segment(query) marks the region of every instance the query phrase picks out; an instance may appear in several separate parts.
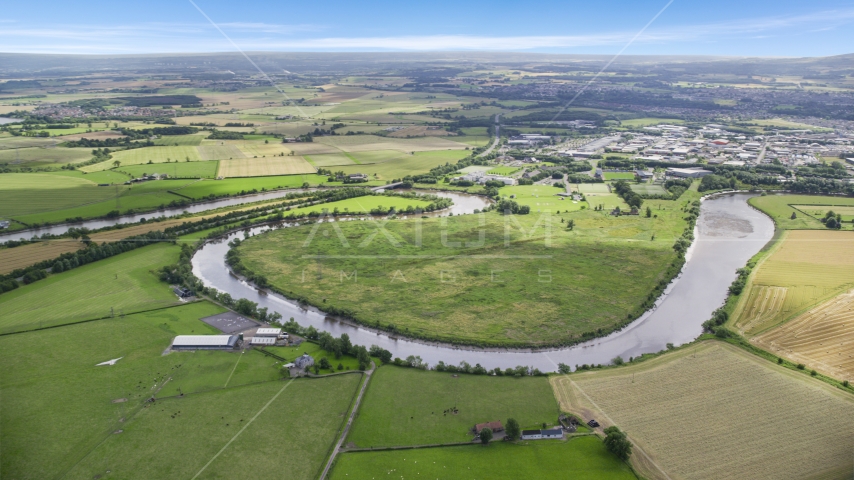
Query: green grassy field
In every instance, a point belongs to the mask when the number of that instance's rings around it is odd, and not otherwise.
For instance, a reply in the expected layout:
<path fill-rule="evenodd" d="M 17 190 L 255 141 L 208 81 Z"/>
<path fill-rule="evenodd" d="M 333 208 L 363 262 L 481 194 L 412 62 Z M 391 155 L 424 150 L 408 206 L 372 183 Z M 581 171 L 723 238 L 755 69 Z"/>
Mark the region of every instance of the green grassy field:
<path fill-rule="evenodd" d="M 607 180 L 621 180 L 619 179 L 628 180 L 632 180 L 636 177 L 633 173 L 617 172 L 605 172 L 603 177 Z"/>
<path fill-rule="evenodd" d="M 117 316 L 143 310 L 165 307 L 178 303 L 178 299 L 164 283 L 152 272 L 161 266 L 177 262 L 179 249 L 176 245 L 158 244 L 141 248 L 55 275 L 0 295 L 0 332 L 10 332 L 64 324 L 84 320 L 109 316 L 112 312 Z"/>
<path fill-rule="evenodd" d="M 201 142 L 207 135 L 207 133 L 202 134 L 178 135 L 162 136 L 152 141 L 155 145 L 162 146 L 199 146 Z"/>
<path fill-rule="evenodd" d="M 420 229 L 421 247 L 416 239 L 419 229 L 413 220 L 399 220 L 388 223 L 381 237 L 374 222 L 344 222 L 337 227 L 348 242 L 343 244 L 337 231 L 329 226 L 289 228 L 253 237 L 240 247 L 246 267 L 265 276 L 286 295 L 306 297 L 313 305 L 330 305 L 350 311 L 353 317 L 367 324 L 396 329 L 405 335 L 489 345 L 530 345 L 568 341 L 585 333 L 621 324 L 649 294 L 675 257 L 671 246 L 684 227 L 678 204 L 668 201 L 648 201 L 659 218 L 615 217 L 588 209 L 569 213 L 515 216 L 522 230 L 510 224 L 509 243 L 505 243 L 505 218 L 496 212 L 439 219 L 425 219 Z M 358 281 L 339 282 L 339 271 L 358 271 Z M 303 270 L 325 272 L 321 278 L 313 275 L 306 282 L 298 281 Z M 575 219 L 576 228 L 569 232 L 561 221 Z M 547 235 L 546 221 L 552 225 Z M 633 278 L 628 284 L 622 279 Z M 396 241 L 390 242 L 385 233 Z"/>
<path fill-rule="evenodd" d="M 315 359 L 315 364 L 319 364 L 321 358 L 327 358 L 333 367 L 332 369 L 320 369 L 319 374 L 328 374 L 338 372 L 337 366 L 341 364 L 343 369 L 339 371 L 358 370 L 358 360 L 354 357 L 348 355 L 344 355 L 340 358 L 336 359 L 333 353 L 321 349 L 319 345 L 309 342 L 304 342 L 298 346 L 280 347 L 266 347 L 267 350 L 276 354 L 284 358 L 289 362 L 305 353 L 311 356 Z"/>
<path fill-rule="evenodd" d="M 124 433 L 111 436 L 71 471 L 67 478 L 89 479 L 110 469 L 110 475 L 118 478 L 143 479 L 175 477 L 186 478 L 238 478 L 250 472 L 253 478 L 275 478 L 287 471 L 288 478 L 315 478 L 321 471 L 328 452 L 345 417 L 361 375 L 342 375 L 319 380 L 297 380 L 293 382 L 272 382 L 241 388 L 233 388 L 180 398 L 161 400 L 151 407 L 144 409 L 122 427 Z"/>
<path fill-rule="evenodd" d="M 56 164 L 79 163 L 87 160 L 92 157 L 91 150 L 87 149 L 73 149 L 57 147 L 55 148 L 38 148 L 4 149 L 0 150 L 0 164 L 8 163 L 13 167 L 17 166 L 40 167 Z"/>
<path fill-rule="evenodd" d="M 412 154 L 400 154 L 396 157 L 387 161 L 376 163 L 358 165 L 346 165 L 332 168 L 333 172 L 340 170 L 348 174 L 353 173 L 364 173 L 382 180 L 391 180 L 409 175 L 422 174 L 437 166 L 455 162 L 468 156 L 470 152 L 463 150 L 439 150 L 435 151 L 417 151 Z M 359 159 L 358 154 L 353 153 L 351 158 Z"/>
<path fill-rule="evenodd" d="M 342 153 L 343 154 L 324 154 L 310 155 L 303 156 L 307 161 L 316 167 L 329 167 L 343 165 L 351 165 L 355 163 L 350 157 Z"/>
<path fill-rule="evenodd" d="M 93 203 L 115 197 L 115 189 L 99 187 L 94 183 L 82 178 L 67 177 L 47 174 L 35 174 L 6 174 L 0 175 L 0 217 L 14 217 L 28 214 L 72 207 L 89 203 Z"/>
<path fill-rule="evenodd" d="M 557 196 L 558 193 L 566 193 L 566 189 L 547 185 L 522 185 L 514 186 L 502 187 L 499 191 L 502 196 L 509 198 L 514 195 L 513 200 L 522 205 L 530 206 L 532 212 L 554 212 L 568 210 L 572 211 L 581 209 L 581 207 L 588 205 L 584 202 L 575 202 L 570 198 L 566 198 Z"/>
<path fill-rule="evenodd" d="M 338 457 L 331 475 L 332 480 L 391 478 L 475 478 L 496 479 L 500 478 L 597 480 L 602 479 L 637 479 L 631 469 L 605 449 L 603 442 L 595 436 L 582 436 L 565 442 L 550 440 L 532 441 L 521 444 L 496 443 L 485 447 L 479 445 L 395 451 L 344 453 Z"/>
<path fill-rule="evenodd" d="M 810 215 L 811 212 L 832 210 L 834 206 L 850 207 L 854 206 L 854 199 L 850 198 L 812 195 L 768 195 L 754 197 L 749 200 L 750 204 L 772 217 L 778 227 L 785 229 L 822 229 L 826 228 L 818 219 Z M 793 205 L 808 209 L 805 211 L 795 209 Z M 790 218 L 794 212 L 796 218 Z"/>
<path fill-rule="evenodd" d="M 520 167 L 509 167 L 504 166 L 500 167 L 496 167 L 489 170 L 488 171 L 489 174 L 500 175 L 510 175 L 520 170 Z"/>
<path fill-rule="evenodd" d="M 0 359 L 7 368 L 0 370 L 0 386 L 4 400 L 0 415 L 4 440 L 0 445 L 0 467 L 9 478 L 54 478 L 68 470 L 110 433 L 121 426 L 118 419 L 129 416 L 162 385 L 162 379 L 175 371 L 177 357 L 161 355 L 176 334 L 216 333 L 198 318 L 222 312 L 220 308 L 205 302 L 188 305 L 116 318 L 0 337 Z M 96 367 L 97 363 L 123 357 L 116 365 Z M 111 402 L 125 397 L 127 402 Z"/>
<path fill-rule="evenodd" d="M 668 193 L 662 185 L 657 184 L 643 183 L 641 184 L 631 183 L 630 186 L 633 191 L 639 194 L 644 195 L 664 195 Z"/>
<path fill-rule="evenodd" d="M 219 162 L 217 161 L 197 161 L 193 162 L 175 162 L 167 164 L 146 165 L 148 164 L 138 165 L 120 166 L 115 170 L 124 172 L 133 177 L 139 177 L 145 174 L 157 173 L 166 174 L 171 178 L 215 178 Z"/>
<path fill-rule="evenodd" d="M 217 331 L 197 319 L 223 311 L 206 301 L 187 305 L 41 331 L 0 337 L 0 360 L 11 368 L 0 373 L 4 406 L 0 413 L 5 440 L 0 445 L 0 469 L 11 478 L 90 478 L 110 471 L 119 478 L 165 478 L 177 474 L 191 478 L 284 386 L 278 362 L 253 350 L 245 353 L 216 351 L 162 353 L 176 334 L 211 334 Z M 277 455 L 282 447 L 290 453 L 268 468 L 289 467 L 299 479 L 316 476 L 361 377 L 354 374 L 314 381 L 301 379 L 288 386 L 199 479 L 234 469 L 256 468 L 257 476 L 273 476 L 265 470 L 257 470 L 258 455 Z M 282 431 L 310 430 L 311 436 L 280 435 Z M 121 357 L 115 365 L 96 367 L 97 363 Z M 153 395 L 159 399 L 153 404 L 144 402 Z M 185 397 L 168 397 L 180 393 Z"/>
<path fill-rule="evenodd" d="M 477 423 L 515 418 L 521 426 L 535 428 L 545 422 L 549 425 L 556 424 L 559 410 L 546 377 L 501 377 L 461 374 L 456 377 L 449 373 L 426 371 L 403 367 L 383 366 L 374 373 L 354 424 L 346 441 L 359 447 L 411 445 L 463 442 L 473 439 L 469 431 Z M 459 410 L 457 414 L 442 412 L 455 407 Z"/>
<path fill-rule="evenodd" d="M 196 182 L 189 186 L 176 190 L 180 195 L 196 199 L 201 199 L 210 195 L 237 194 L 242 191 L 249 191 L 256 188 L 259 192 L 263 187 L 268 190 L 282 188 L 299 188 L 305 183 L 315 186 L 326 183 L 327 177 L 313 174 L 306 175 L 295 175 L 248 178 L 233 178 L 221 180 L 207 180 Z"/>
<path fill-rule="evenodd" d="M 416 208 L 425 208 L 430 202 L 421 200 L 389 196 L 363 196 L 344 200 L 305 207 L 295 208 L 285 214 L 293 213 L 298 214 L 302 213 L 307 214 L 313 212 L 321 213 L 326 209 L 329 214 L 333 214 L 336 208 L 341 214 L 368 213 L 373 209 L 380 207 L 387 209 L 394 206 L 397 211 L 405 209 L 409 206 Z"/>
<path fill-rule="evenodd" d="M 577 191 L 584 194 L 593 193 L 600 193 L 607 194 L 611 192 L 607 184 L 603 183 L 589 183 L 587 184 L 572 184 L 572 190 Z"/>

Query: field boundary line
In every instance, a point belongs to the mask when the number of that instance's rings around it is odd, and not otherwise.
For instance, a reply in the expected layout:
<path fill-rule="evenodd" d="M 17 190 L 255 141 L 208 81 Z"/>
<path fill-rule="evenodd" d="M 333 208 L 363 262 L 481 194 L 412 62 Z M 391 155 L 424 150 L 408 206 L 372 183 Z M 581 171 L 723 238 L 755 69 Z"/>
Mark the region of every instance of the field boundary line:
<path fill-rule="evenodd" d="M 227 386 L 231 379 L 241 359 L 245 353 L 245 350 L 243 350 L 238 357 L 238 358 L 234 366 L 232 371 L 226 381 L 223 387 L 223 388 L 227 388 Z"/>
<path fill-rule="evenodd" d="M 596 409 L 600 411 L 605 418 L 613 425 L 617 424 L 605 413 L 603 409 L 596 404 L 572 379 L 565 375 L 573 387 L 575 387 Z M 635 448 L 641 452 L 645 458 L 661 472 L 667 480 L 672 480 L 662 468 L 634 441 L 629 439 Z"/>
<path fill-rule="evenodd" d="M 358 414 L 359 407 L 370 382 L 372 374 L 376 371 L 376 366 L 372 365 L 373 369 L 363 372 L 364 376 L 359 392 L 351 399 L 350 412 L 349 418 L 344 423 L 340 429 L 340 433 L 338 438 L 330 451 L 328 460 L 319 477 L 319 480 L 324 480 L 327 476 L 332 466 L 337 455 L 341 451 L 341 447 L 349 432 Z"/>
<path fill-rule="evenodd" d="M 268 408 L 289 385 L 293 383 L 294 379 L 291 379 L 243 426 L 220 450 L 193 476 L 191 480 L 195 480 L 210 464 L 218 458 L 243 431 L 253 423 L 256 418 Z"/>

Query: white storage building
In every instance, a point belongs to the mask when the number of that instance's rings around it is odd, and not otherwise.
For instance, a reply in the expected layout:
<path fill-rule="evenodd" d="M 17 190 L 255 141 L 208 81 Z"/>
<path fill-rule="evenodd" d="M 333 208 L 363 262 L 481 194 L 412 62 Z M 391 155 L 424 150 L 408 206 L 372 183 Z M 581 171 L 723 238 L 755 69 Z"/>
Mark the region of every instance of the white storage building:
<path fill-rule="evenodd" d="M 239 335 L 180 335 L 175 337 L 171 348 L 177 350 L 193 350 L 216 349 L 232 349 L 236 347 Z"/>
<path fill-rule="evenodd" d="M 274 346 L 276 343 L 276 337 L 270 337 L 256 336 L 251 338 L 249 342 L 250 345 L 267 346 Z"/>
<path fill-rule="evenodd" d="M 282 330 L 278 328 L 258 328 L 255 334 L 256 337 L 277 337 L 281 334 Z"/>

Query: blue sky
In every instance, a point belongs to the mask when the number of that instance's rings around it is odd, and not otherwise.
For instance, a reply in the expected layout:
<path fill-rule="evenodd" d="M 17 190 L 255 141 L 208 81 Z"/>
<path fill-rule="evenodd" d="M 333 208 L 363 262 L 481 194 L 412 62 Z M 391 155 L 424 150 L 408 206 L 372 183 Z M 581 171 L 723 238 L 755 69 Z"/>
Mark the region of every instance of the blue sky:
<path fill-rule="evenodd" d="M 0 12 L 0 52 L 65 53 L 105 54 L 236 51 L 226 35 L 241 49 L 251 51 L 433 51 L 437 50 L 522 51 L 553 53 L 614 54 L 625 48 L 624 54 L 689 54 L 755 56 L 821 56 L 854 53 L 854 1 L 729 0 L 702 2 L 685 0 L 635 1 L 458 1 L 434 0 L 429 2 L 363 1 L 282 2 L 250 0 L 244 2 L 203 0 L 182 0 L 135 2 L 91 0 L 83 2 L 6 2 Z M 201 12 L 215 22 L 225 35 L 216 29 Z"/>

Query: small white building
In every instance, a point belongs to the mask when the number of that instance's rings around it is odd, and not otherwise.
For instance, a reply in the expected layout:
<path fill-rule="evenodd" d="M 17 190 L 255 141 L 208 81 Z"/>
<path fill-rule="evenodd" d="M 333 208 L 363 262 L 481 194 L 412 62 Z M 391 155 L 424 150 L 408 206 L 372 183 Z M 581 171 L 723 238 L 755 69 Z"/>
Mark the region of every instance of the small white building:
<path fill-rule="evenodd" d="M 203 350 L 226 349 L 232 349 L 236 347 L 239 338 L 238 335 L 179 335 L 173 340 L 171 348 L 174 350 Z"/>
<path fill-rule="evenodd" d="M 281 334 L 282 330 L 278 328 L 258 328 L 256 331 L 255 336 L 260 337 L 277 337 Z"/>
<path fill-rule="evenodd" d="M 523 440 L 550 439 L 562 439 L 564 435 L 563 429 L 559 428 L 552 428 L 554 429 L 532 430 L 523 430 L 521 436 L 522 441 Z"/>
<path fill-rule="evenodd" d="M 269 337 L 255 336 L 250 339 L 249 342 L 250 345 L 265 346 L 274 346 L 276 343 L 276 337 Z"/>

